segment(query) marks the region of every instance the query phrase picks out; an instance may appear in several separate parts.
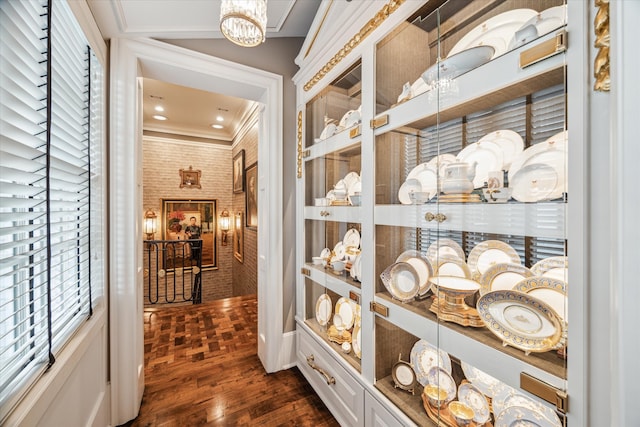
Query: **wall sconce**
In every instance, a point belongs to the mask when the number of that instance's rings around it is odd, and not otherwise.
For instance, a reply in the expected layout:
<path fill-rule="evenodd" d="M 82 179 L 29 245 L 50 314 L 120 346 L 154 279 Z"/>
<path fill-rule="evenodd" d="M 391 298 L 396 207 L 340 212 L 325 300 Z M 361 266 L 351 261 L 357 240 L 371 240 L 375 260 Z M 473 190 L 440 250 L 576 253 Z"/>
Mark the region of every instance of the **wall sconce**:
<path fill-rule="evenodd" d="M 220 228 L 222 232 L 222 240 L 221 244 L 222 246 L 226 246 L 228 241 L 227 240 L 227 236 L 228 232 L 230 229 L 230 215 L 228 210 L 224 208 L 220 215 Z"/>
<path fill-rule="evenodd" d="M 147 240 L 154 240 L 154 235 L 157 230 L 157 216 L 153 210 L 150 207 L 144 214 L 144 231 Z"/>

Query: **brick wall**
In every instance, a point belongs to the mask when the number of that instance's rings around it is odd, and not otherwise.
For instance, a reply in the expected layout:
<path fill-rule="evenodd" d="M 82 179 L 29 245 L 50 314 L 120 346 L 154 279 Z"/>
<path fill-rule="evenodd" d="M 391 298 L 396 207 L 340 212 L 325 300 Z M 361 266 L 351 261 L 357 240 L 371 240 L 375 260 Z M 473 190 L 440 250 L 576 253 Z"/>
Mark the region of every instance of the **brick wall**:
<path fill-rule="evenodd" d="M 226 145 L 144 137 L 143 142 L 143 210 L 150 208 L 158 215 L 158 230 L 160 230 L 162 211 L 162 199 L 186 200 L 193 199 L 217 200 L 217 216 L 225 208 L 232 212 L 236 209 L 237 197 L 232 192 L 232 149 Z M 233 254 L 232 238 L 229 234 L 229 245 L 221 246 L 221 233 L 218 229 L 216 239 L 218 269 L 202 272 L 203 287 L 202 301 L 205 302 L 241 294 L 234 294 L 232 279 L 236 274 L 231 272 L 236 264 Z M 201 172 L 201 189 L 180 188 L 180 169 L 188 169 L 190 165 Z M 245 253 L 250 253 L 247 249 L 255 246 L 250 237 L 252 233 L 248 232 L 245 238 Z M 254 151 L 247 149 L 250 154 L 249 159 L 255 159 Z M 162 236 L 159 231 L 154 238 L 161 240 Z M 253 232 L 253 240 L 255 243 L 255 232 Z"/>
<path fill-rule="evenodd" d="M 253 294 L 257 294 L 257 230 L 245 227 L 243 227 L 244 239 L 244 251 L 243 262 L 239 262 L 237 259 L 233 258 L 232 281 L 233 296 Z M 258 127 L 257 122 L 240 140 L 233 148 L 233 157 L 241 150 L 245 149 L 245 168 L 251 166 L 257 161 L 258 149 Z M 245 215 L 245 198 L 246 192 L 233 194 L 233 213 L 241 211 Z"/>

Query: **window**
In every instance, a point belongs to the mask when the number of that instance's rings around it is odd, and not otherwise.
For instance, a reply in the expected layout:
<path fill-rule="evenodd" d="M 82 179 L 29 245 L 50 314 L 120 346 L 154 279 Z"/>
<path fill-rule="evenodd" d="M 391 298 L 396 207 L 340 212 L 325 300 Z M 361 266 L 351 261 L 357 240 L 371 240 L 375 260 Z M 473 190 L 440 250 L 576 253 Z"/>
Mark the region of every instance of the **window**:
<path fill-rule="evenodd" d="M 72 335 L 91 314 L 93 304 L 102 294 L 102 207 L 103 71 L 66 1 L 4 0 L 0 4 L 0 323 L 0 423 L 21 395 L 50 365 Z"/>

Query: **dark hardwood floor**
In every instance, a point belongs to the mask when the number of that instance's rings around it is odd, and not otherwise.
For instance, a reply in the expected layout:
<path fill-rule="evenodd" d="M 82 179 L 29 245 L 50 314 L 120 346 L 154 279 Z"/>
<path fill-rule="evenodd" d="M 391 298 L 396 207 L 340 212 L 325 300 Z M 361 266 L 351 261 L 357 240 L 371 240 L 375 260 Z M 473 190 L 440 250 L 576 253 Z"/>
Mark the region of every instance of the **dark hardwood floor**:
<path fill-rule="evenodd" d="M 236 297 L 203 304 L 177 307 L 145 309 L 144 317 L 145 349 L 145 388 L 140 414 L 129 426 L 151 426 L 174 427 L 210 425 L 225 426 L 339 426 L 297 368 L 270 374 L 265 372 L 257 356 L 257 306 L 256 295 L 244 297 Z"/>

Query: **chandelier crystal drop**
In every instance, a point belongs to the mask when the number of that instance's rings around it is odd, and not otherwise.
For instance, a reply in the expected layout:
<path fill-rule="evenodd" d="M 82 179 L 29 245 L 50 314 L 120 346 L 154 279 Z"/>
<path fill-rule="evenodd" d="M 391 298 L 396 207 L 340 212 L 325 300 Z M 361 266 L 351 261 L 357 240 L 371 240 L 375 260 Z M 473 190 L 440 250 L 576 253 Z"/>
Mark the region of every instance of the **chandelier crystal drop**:
<path fill-rule="evenodd" d="M 264 42 L 266 33 L 267 15 L 267 0 L 222 0 L 220 18 L 220 27 L 223 34 L 227 39 L 238 45 L 245 47 L 254 47 Z"/>

